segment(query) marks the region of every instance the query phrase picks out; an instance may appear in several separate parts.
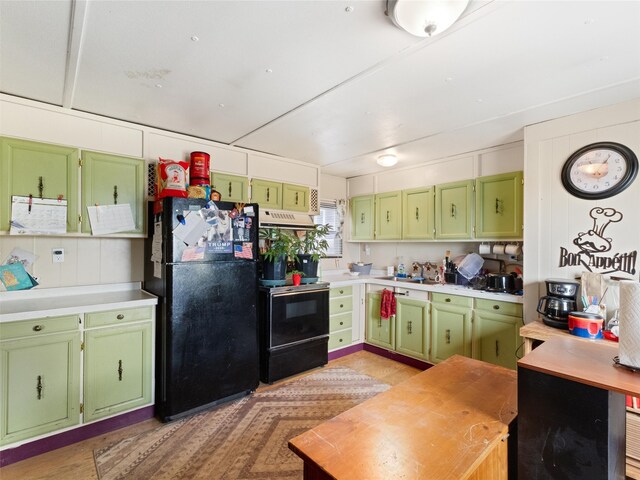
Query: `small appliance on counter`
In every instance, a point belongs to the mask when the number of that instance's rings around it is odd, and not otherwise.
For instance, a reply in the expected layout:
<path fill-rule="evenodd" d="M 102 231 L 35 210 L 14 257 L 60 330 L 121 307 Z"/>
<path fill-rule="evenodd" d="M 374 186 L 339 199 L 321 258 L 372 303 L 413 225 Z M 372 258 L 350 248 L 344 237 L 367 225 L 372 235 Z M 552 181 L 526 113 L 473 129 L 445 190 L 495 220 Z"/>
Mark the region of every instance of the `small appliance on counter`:
<path fill-rule="evenodd" d="M 561 279 L 545 279 L 547 295 L 540 298 L 538 305 L 537 310 L 543 317 L 543 323 L 554 328 L 568 329 L 568 319 L 570 312 L 577 311 L 577 305 L 576 301 L 579 283 L 571 280 Z"/>

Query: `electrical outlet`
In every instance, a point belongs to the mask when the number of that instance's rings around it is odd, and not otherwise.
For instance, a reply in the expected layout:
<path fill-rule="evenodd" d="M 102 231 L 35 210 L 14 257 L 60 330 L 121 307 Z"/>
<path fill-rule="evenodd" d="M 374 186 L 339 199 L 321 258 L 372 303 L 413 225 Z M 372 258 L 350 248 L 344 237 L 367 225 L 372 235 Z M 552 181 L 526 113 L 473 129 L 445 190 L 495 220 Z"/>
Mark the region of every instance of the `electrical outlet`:
<path fill-rule="evenodd" d="M 64 249 L 62 248 L 56 248 L 52 249 L 52 262 L 55 263 L 60 263 L 64 262 Z"/>

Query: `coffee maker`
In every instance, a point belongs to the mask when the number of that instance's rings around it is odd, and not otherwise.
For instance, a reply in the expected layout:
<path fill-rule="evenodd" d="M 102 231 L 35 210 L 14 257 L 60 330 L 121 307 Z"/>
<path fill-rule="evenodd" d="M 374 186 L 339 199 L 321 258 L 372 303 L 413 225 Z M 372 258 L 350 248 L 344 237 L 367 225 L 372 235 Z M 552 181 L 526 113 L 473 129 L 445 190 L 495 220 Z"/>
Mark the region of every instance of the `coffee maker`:
<path fill-rule="evenodd" d="M 577 310 L 577 305 L 576 301 L 578 291 L 579 283 L 574 281 L 563 279 L 545 279 L 547 295 L 540 298 L 538 305 L 537 310 L 543 317 L 543 322 L 547 325 L 555 328 L 564 329 L 568 329 L 568 317 L 569 313 Z"/>

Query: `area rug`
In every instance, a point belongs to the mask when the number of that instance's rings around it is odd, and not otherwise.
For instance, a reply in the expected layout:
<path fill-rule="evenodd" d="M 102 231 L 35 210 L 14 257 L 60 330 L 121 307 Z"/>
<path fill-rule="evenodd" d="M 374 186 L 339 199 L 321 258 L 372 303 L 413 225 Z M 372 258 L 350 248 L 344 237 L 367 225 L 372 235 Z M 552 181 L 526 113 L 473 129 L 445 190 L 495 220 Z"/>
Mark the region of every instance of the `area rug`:
<path fill-rule="evenodd" d="M 302 479 L 303 461 L 288 449 L 288 440 L 304 432 L 389 388 L 386 384 L 346 367 L 327 367 L 319 371 L 198 414 L 163 425 L 153 430 L 94 451 L 96 466 L 100 480 L 136 479 L 226 479 Z"/>

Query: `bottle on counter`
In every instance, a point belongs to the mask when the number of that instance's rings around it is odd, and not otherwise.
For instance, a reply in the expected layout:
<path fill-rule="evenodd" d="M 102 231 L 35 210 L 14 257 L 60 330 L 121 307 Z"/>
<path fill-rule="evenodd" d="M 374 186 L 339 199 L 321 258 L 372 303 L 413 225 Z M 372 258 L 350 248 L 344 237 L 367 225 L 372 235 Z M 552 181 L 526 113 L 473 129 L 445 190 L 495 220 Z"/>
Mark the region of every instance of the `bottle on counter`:
<path fill-rule="evenodd" d="M 397 269 L 397 276 L 401 278 L 404 277 L 406 277 L 406 273 L 405 266 L 403 261 L 403 257 L 399 257 L 399 263 Z"/>

